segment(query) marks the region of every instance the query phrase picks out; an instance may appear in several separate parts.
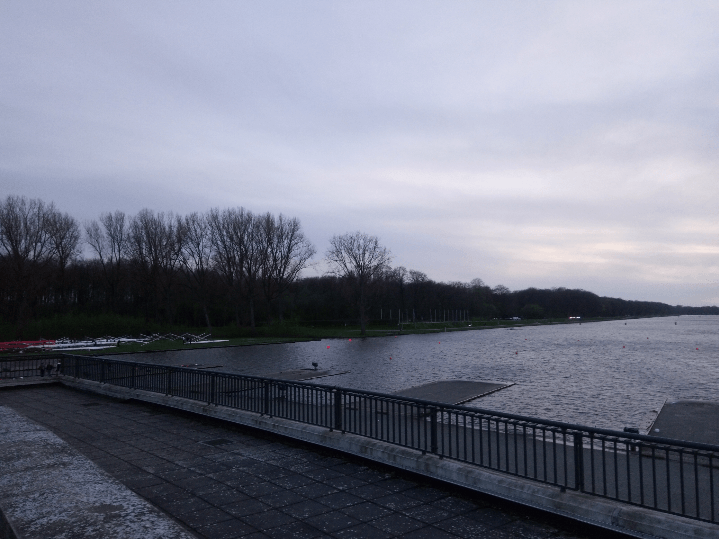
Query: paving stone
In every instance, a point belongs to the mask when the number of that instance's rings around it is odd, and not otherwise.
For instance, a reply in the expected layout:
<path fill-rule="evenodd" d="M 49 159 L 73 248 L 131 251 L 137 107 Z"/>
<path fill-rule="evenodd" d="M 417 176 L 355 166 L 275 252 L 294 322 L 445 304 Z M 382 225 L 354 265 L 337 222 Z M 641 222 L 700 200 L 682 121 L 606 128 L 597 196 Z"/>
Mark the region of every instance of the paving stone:
<path fill-rule="evenodd" d="M 286 490 L 280 490 L 264 496 L 259 497 L 259 500 L 274 507 L 283 507 L 304 501 L 306 498 L 295 492 Z"/>
<path fill-rule="evenodd" d="M 553 537 L 556 530 L 548 526 L 540 524 L 517 521 L 512 522 L 493 529 L 487 533 L 487 537 L 493 539 L 541 539 Z"/>
<path fill-rule="evenodd" d="M 371 527 L 372 526 L 394 535 L 401 535 L 416 530 L 425 526 L 425 524 L 419 521 L 402 514 L 394 513 L 371 522 Z"/>
<path fill-rule="evenodd" d="M 376 483 L 371 484 L 365 484 L 361 486 L 349 489 L 348 491 L 349 493 L 362 498 L 370 500 L 381 498 L 390 494 L 391 492 L 381 487 Z"/>
<path fill-rule="evenodd" d="M 437 507 L 432 504 L 421 504 L 423 505 L 414 506 L 401 511 L 406 515 L 417 520 L 430 524 L 445 520 L 453 515 L 447 511 Z"/>
<path fill-rule="evenodd" d="M 270 509 L 259 513 L 255 513 L 242 517 L 243 521 L 253 526 L 257 529 L 261 529 L 266 532 L 270 529 L 280 526 L 288 525 L 297 521 L 297 519 L 277 509 Z"/>
<path fill-rule="evenodd" d="M 454 517 L 444 520 L 435 524 L 435 527 L 457 535 L 461 537 L 470 537 L 480 535 L 484 536 L 484 535 L 490 528 L 486 525 L 482 523 L 464 516 L 454 516 Z"/>
<path fill-rule="evenodd" d="M 334 478 L 341 477 L 346 475 L 341 472 L 335 471 L 331 469 L 323 468 L 316 468 L 316 469 L 305 472 L 305 475 L 317 481 L 323 481 Z"/>
<path fill-rule="evenodd" d="M 185 490 L 170 483 L 165 482 L 158 485 L 154 485 L 150 487 L 142 488 L 143 492 L 153 497 L 159 497 L 176 500 L 189 496 Z"/>
<path fill-rule="evenodd" d="M 447 493 L 435 488 L 422 486 L 418 487 L 414 487 L 403 491 L 403 494 L 410 497 L 421 501 L 425 503 L 435 501 L 447 497 Z"/>
<path fill-rule="evenodd" d="M 372 483 L 380 481 L 391 477 L 390 473 L 384 471 L 371 469 L 370 468 L 362 467 L 363 469 L 351 475 L 368 483 Z"/>
<path fill-rule="evenodd" d="M 365 502 L 353 505 L 340 510 L 344 513 L 363 522 L 367 522 L 373 520 L 392 514 L 392 511 L 371 502 Z"/>
<path fill-rule="evenodd" d="M 283 488 L 292 489 L 309 485 L 313 484 L 317 484 L 313 479 L 303 475 L 299 474 L 294 474 L 276 478 L 269 481 Z"/>
<path fill-rule="evenodd" d="M 196 471 L 187 469 L 176 469 L 169 471 L 157 471 L 153 474 L 175 484 L 181 485 L 184 480 L 191 479 L 195 479 L 203 476 Z"/>
<path fill-rule="evenodd" d="M 303 519 L 331 511 L 332 509 L 320 503 L 313 500 L 306 499 L 301 502 L 286 506 L 282 508 L 282 511 L 298 519 Z"/>
<path fill-rule="evenodd" d="M 211 478 L 201 475 L 194 474 L 191 476 L 173 481 L 173 483 L 179 487 L 197 494 L 206 491 L 213 490 L 221 486 L 225 486 L 224 484 Z"/>
<path fill-rule="evenodd" d="M 316 528 L 304 522 L 297 521 L 292 523 L 267 530 L 265 533 L 270 537 L 278 539 L 292 538 L 301 539 L 313 539 L 317 537 L 325 537 L 324 533 Z"/>
<path fill-rule="evenodd" d="M 360 521 L 340 511 L 333 511 L 305 519 L 306 522 L 320 530 L 326 533 L 331 533 L 360 523 Z"/>
<path fill-rule="evenodd" d="M 380 487 L 392 492 L 399 492 L 416 487 L 418 483 L 395 477 L 391 477 L 380 481 L 376 483 Z"/>
<path fill-rule="evenodd" d="M 403 535 L 402 534 L 402 539 L 458 539 L 459 536 L 453 534 L 435 527 L 430 526 L 411 531 Z M 479 537 L 477 536 L 467 536 L 470 537 Z"/>
<path fill-rule="evenodd" d="M 340 472 L 347 475 L 353 475 L 366 469 L 362 466 L 353 462 L 341 462 L 341 463 L 331 467 L 332 469 Z"/>
<path fill-rule="evenodd" d="M 335 532 L 332 536 L 342 539 L 387 539 L 395 536 L 391 534 L 381 530 L 366 523 L 364 523 L 354 526 Z"/>
<path fill-rule="evenodd" d="M 329 479 L 324 481 L 325 483 L 335 487 L 340 490 L 347 490 L 367 486 L 368 484 L 367 482 L 361 479 L 354 476 L 348 476 L 344 475 L 339 477 Z"/>
<path fill-rule="evenodd" d="M 252 498 L 229 504 L 222 507 L 223 510 L 230 514 L 238 517 L 242 517 L 253 514 L 263 512 L 271 507 L 257 500 Z"/>
<path fill-rule="evenodd" d="M 199 511 L 211 508 L 213 506 L 202 499 L 194 496 L 189 496 L 189 497 L 171 502 L 165 505 L 165 508 L 173 514 L 180 514 Z"/>
<path fill-rule="evenodd" d="M 147 474 L 123 479 L 120 480 L 128 487 L 134 490 L 138 488 L 145 487 L 154 486 L 162 484 L 163 480 L 156 476 L 150 474 Z"/>
<path fill-rule="evenodd" d="M 258 483 L 252 483 L 238 488 L 243 492 L 248 495 L 254 497 L 258 497 L 266 495 L 283 490 L 282 488 L 275 484 L 266 481 Z"/>
<path fill-rule="evenodd" d="M 480 522 L 489 528 L 499 527 L 513 521 L 513 517 L 508 514 L 492 508 L 481 508 L 476 510 L 468 512 L 463 515 L 468 518 Z"/>
<path fill-rule="evenodd" d="M 250 498 L 247 495 L 229 487 L 223 486 L 225 488 L 220 488 L 213 490 L 197 493 L 200 497 L 209 503 L 216 506 L 223 506 Z"/>
<path fill-rule="evenodd" d="M 418 500 L 409 497 L 402 494 L 390 494 L 383 497 L 375 499 L 375 503 L 391 509 L 399 511 L 423 503 Z"/>
<path fill-rule="evenodd" d="M 458 515 L 464 513 L 477 509 L 477 505 L 473 503 L 463 499 L 451 496 L 433 502 L 434 505 L 451 513 L 454 515 Z"/>
<path fill-rule="evenodd" d="M 258 478 L 253 475 L 244 473 L 234 474 L 229 474 L 226 472 L 215 474 L 209 474 L 207 477 L 232 487 L 237 488 L 253 484 L 257 482 Z"/>
<path fill-rule="evenodd" d="M 347 507 L 365 501 L 364 499 L 346 492 L 339 492 L 339 493 L 328 495 L 317 499 L 317 501 L 331 508 L 335 509 Z"/>
<path fill-rule="evenodd" d="M 181 521 L 194 528 L 205 527 L 231 519 L 232 516 L 218 508 L 212 507 L 206 509 L 194 512 L 180 512 L 175 514 Z"/>
<path fill-rule="evenodd" d="M 313 482 L 302 487 L 296 488 L 292 490 L 308 498 L 318 499 L 338 492 L 338 490 L 330 485 L 314 482 Z"/>
<path fill-rule="evenodd" d="M 258 531 L 247 535 L 242 538 L 244 539 L 271 539 L 270 536 L 260 531 Z"/>

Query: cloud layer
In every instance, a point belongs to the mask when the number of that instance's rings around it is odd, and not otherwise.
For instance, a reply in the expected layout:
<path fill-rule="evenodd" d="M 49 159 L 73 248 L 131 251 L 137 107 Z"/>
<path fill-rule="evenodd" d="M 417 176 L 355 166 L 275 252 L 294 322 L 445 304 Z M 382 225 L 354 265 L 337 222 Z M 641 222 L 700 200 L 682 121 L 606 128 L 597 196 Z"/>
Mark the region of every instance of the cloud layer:
<path fill-rule="evenodd" d="M 424 271 L 435 280 L 482 280 L 512 288 L 564 286 L 588 289 L 601 295 L 693 305 L 719 303 L 718 139 L 719 83 L 719 8 L 716 3 L 581 2 L 352 2 L 212 2 L 11 2 L 6 3 L 0 23 L 0 193 L 40 197 L 84 220 L 118 208 L 132 214 L 143 207 L 184 212 L 236 205 L 297 216 L 321 253 L 332 235 L 358 229 L 380 236 L 395 254 L 395 263 Z"/>

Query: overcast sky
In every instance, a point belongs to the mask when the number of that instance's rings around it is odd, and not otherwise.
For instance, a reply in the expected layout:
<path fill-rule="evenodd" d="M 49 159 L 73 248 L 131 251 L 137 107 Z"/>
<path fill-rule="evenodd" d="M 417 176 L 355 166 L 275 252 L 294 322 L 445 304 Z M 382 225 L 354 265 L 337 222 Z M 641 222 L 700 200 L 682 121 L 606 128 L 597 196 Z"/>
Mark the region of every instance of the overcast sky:
<path fill-rule="evenodd" d="M 719 304 L 719 2 L 703 2 L 548 2 L 424 2 L 420 1 L 336 2 L 45 1 L 4 0 L 0 8 L 0 195 L 16 194 L 52 202 L 82 222 L 118 208 L 132 215 L 142 208 L 180 213 L 235 206 L 297 217 L 322 256 L 332 235 L 358 230 L 379 236 L 394 255 L 394 264 L 423 271 L 432 279 L 444 281 L 482 279 L 491 286 L 583 288 L 601 295 L 688 305 Z"/>

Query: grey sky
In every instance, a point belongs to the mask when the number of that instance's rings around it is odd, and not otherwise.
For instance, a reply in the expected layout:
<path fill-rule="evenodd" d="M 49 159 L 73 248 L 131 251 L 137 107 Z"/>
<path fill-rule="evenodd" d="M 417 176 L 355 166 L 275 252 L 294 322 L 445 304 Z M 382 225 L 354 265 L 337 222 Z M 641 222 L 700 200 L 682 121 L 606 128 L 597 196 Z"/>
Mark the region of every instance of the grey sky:
<path fill-rule="evenodd" d="M 395 255 L 395 264 L 426 272 L 432 279 L 468 281 L 478 276 L 491 285 L 582 288 L 604 295 L 689 305 L 719 304 L 719 3 L 715 2 L 145 2 L 42 2 L 6 0 L 0 8 L 0 193 L 44 198 L 83 221 L 117 208 L 132 214 L 142 208 L 183 213 L 236 205 L 298 217 L 321 254 L 333 234 L 356 230 L 378 235 Z"/>

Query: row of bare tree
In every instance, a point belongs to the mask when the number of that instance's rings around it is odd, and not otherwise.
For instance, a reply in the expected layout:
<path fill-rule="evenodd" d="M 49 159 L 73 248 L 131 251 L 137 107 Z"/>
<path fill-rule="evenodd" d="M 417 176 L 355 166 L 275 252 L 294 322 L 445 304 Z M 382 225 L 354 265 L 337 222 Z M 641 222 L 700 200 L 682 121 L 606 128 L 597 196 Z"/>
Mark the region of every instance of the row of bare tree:
<path fill-rule="evenodd" d="M 299 220 L 269 213 L 255 214 L 242 208 L 218 209 L 183 216 L 144 209 L 132 217 L 117 210 L 81 225 L 71 216 L 40 200 L 9 196 L 0 202 L 0 322 L 16 324 L 18 336 L 27 321 L 68 313 L 110 313 L 164 323 L 249 326 L 254 331 L 258 318 L 282 320 L 286 307 L 302 324 L 359 322 L 363 335 L 370 320 L 387 324 L 516 316 L 531 318 L 574 316 L 607 316 L 677 314 L 690 311 L 652 302 L 635 302 L 601 297 L 586 291 L 565 289 L 539 290 L 532 288 L 514 292 L 501 285 L 491 288 L 478 279 L 469 282 L 435 282 L 419 271 L 390 266 L 392 253 L 375 237 L 359 232 L 333 236 L 324 257 L 329 271 L 324 276 L 299 278 L 302 270 L 310 266 L 316 250 L 303 233 Z"/>
<path fill-rule="evenodd" d="M 102 214 L 99 219 L 84 223 L 84 236 L 76 219 L 37 199 L 9 196 L 0 205 L 0 263 L 4 284 L 1 288 L 12 318 L 19 320 L 32 315 L 34 304 L 43 299 L 47 302 L 48 279 L 59 280 L 60 286 L 53 287 L 55 297 L 48 300 L 60 304 L 68 301 L 63 284 L 66 265 L 80 256 L 84 240 L 100 267 L 108 310 L 114 312 L 120 302 L 126 301 L 128 275 L 132 280 L 132 287 L 144 306 L 146 317 L 171 319 L 180 275 L 182 287 L 189 288 L 203 311 L 206 323 L 210 326 L 208 307 L 211 283 L 219 275 L 225 286 L 227 299 L 233 306 L 239 324 L 239 305 L 248 305 L 250 325 L 255 328 L 255 300 L 261 296 L 269 304 L 277 304 L 279 320 L 283 317 L 281 297 L 310 261 L 316 250 L 304 234 L 298 219 L 268 213 L 254 214 L 242 208 L 218 209 L 182 216 L 144 209 L 134 216 L 128 216 L 120 211 Z"/>
<path fill-rule="evenodd" d="M 248 304 L 251 328 L 255 327 L 255 298 L 261 293 L 269 304 L 279 299 L 314 255 L 316 250 L 303 234 L 299 219 L 269 214 L 254 214 L 242 208 L 221 210 L 213 209 L 205 213 L 193 213 L 183 217 L 144 209 L 131 219 L 119 211 L 103 214 L 100 218 L 85 225 L 86 240 L 98 258 L 106 281 L 111 306 L 116 302 L 123 265 L 131 263 L 142 294 L 158 316 L 162 310 L 171 314 L 174 300 L 173 288 L 177 271 L 181 273 L 203 311 L 206 323 L 210 326 L 208 307 L 211 273 L 220 275 L 227 289 L 239 324 L 239 304 Z M 278 316 L 282 321 L 282 307 L 278 303 Z"/>
<path fill-rule="evenodd" d="M 0 203 L 0 259 L 2 272 L 0 281 L 5 309 L 14 320 L 31 317 L 32 307 L 48 280 L 56 281 L 55 288 L 60 294 L 64 294 L 64 281 L 67 266 L 79 253 L 81 234 L 75 219 L 66 213 L 62 213 L 52 204 L 47 204 L 38 199 L 29 200 L 23 197 L 9 196 Z"/>

